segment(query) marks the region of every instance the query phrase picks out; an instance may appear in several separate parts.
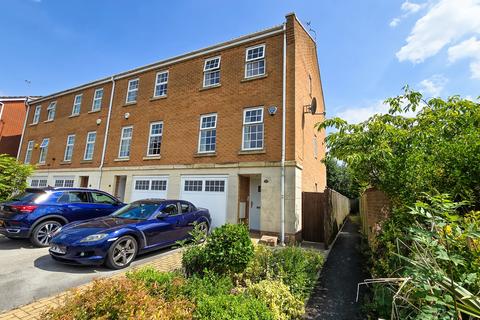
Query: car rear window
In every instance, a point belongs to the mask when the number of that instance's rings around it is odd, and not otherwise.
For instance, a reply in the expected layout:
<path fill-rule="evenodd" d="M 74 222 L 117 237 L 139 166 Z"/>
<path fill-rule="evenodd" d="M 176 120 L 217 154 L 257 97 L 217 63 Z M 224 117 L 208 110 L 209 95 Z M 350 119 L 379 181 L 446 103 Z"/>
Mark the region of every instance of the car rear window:
<path fill-rule="evenodd" d="M 27 203 L 31 203 L 34 202 L 37 198 L 46 193 L 45 191 L 41 190 L 28 190 L 11 198 L 10 201 L 19 201 Z"/>

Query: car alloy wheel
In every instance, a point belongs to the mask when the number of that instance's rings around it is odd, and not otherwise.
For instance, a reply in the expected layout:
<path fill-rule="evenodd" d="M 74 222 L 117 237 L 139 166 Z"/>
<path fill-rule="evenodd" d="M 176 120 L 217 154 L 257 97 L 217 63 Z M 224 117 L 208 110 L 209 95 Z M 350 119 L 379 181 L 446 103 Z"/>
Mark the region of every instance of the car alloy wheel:
<path fill-rule="evenodd" d="M 130 237 L 124 237 L 115 243 L 112 252 L 112 256 L 111 258 L 114 265 L 118 268 L 122 268 L 128 266 L 134 258 L 137 250 L 137 246 L 135 240 Z"/>
<path fill-rule="evenodd" d="M 48 246 L 56 230 L 57 230 L 62 226 L 59 222 L 55 221 L 48 221 L 48 222 L 41 224 L 38 228 L 35 233 L 35 239 L 38 245 L 44 246 Z"/>

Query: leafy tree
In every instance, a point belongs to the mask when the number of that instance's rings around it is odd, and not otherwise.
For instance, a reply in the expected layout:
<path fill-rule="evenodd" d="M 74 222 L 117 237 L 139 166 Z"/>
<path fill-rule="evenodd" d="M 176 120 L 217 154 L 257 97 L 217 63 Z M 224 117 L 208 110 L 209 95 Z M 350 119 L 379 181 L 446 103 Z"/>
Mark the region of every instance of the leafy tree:
<path fill-rule="evenodd" d="M 22 164 L 16 161 L 16 159 L 8 155 L 4 154 L 0 154 L 0 201 L 3 201 L 15 194 L 21 192 L 25 189 L 26 185 L 26 179 L 33 171 L 33 167 L 29 165 Z"/>
<path fill-rule="evenodd" d="M 353 199 L 358 197 L 360 193 L 361 186 L 353 180 L 353 178 L 347 166 L 343 163 L 332 157 L 327 154 L 325 161 L 327 172 L 327 186 L 335 190 L 348 197 Z"/>
<path fill-rule="evenodd" d="M 390 107 L 388 114 L 377 114 L 365 121 L 358 124 L 350 124 L 339 118 L 328 119 L 324 122 L 316 125 L 318 129 L 333 127 L 338 130 L 327 136 L 326 141 L 330 155 L 344 162 L 348 167 L 355 181 L 377 187 L 386 192 L 395 203 L 413 205 L 422 193 L 448 193 L 458 200 L 469 200 L 478 207 L 480 203 L 480 162 L 478 158 L 480 151 L 480 103 L 454 96 L 444 100 L 436 98 L 425 101 L 420 93 L 410 90 L 407 85 L 403 94 L 385 101 Z M 419 112 L 412 116 L 407 116 L 415 112 Z"/>

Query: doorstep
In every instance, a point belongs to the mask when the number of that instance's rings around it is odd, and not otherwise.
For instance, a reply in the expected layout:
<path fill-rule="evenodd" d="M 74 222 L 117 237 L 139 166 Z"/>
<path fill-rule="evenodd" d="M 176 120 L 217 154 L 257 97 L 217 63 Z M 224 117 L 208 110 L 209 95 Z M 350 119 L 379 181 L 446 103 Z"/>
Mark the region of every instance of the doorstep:
<path fill-rule="evenodd" d="M 51 297 L 41 299 L 34 302 L 0 314 L 0 320 L 13 320 L 42 319 L 42 314 L 49 309 L 60 306 L 64 301 L 66 296 L 70 290 L 75 289 L 84 290 L 93 283 L 91 281 L 90 283 L 74 288 Z M 126 272 L 138 269 L 143 267 L 150 266 L 160 271 L 166 272 L 175 270 L 181 268 L 182 248 L 173 250 L 167 254 L 152 261 L 136 266 L 132 268 L 128 268 L 110 277 L 105 277 L 111 279 L 125 277 Z"/>

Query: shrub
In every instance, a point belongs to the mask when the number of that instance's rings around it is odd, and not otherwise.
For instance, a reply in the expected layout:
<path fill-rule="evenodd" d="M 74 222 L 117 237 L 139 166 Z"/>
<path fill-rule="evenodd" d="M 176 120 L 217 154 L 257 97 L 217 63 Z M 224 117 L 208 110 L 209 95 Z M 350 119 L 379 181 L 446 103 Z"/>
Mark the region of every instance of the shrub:
<path fill-rule="evenodd" d="M 128 279 L 100 280 L 94 281 L 93 285 L 84 290 L 78 291 L 67 297 L 63 306 L 48 311 L 43 315 L 42 319 L 55 320 L 68 320 L 107 319 L 115 320 L 128 319 L 192 319 L 193 304 L 187 300 L 183 299 L 178 299 L 168 302 L 159 297 L 153 297 L 149 295 L 146 287 L 140 281 L 132 281 Z"/>
<path fill-rule="evenodd" d="M 206 296 L 210 296 L 225 295 L 230 293 L 233 288 L 233 284 L 231 278 L 226 276 L 220 276 L 214 273 L 207 273 L 202 276 L 195 275 L 188 279 L 186 283 L 182 289 L 182 294 L 187 297 L 194 302 L 198 301 L 202 299 Z"/>
<path fill-rule="evenodd" d="M 273 319 L 272 313 L 268 308 L 265 303 L 253 297 L 248 297 L 244 295 L 235 295 L 232 294 L 226 295 L 206 296 L 202 299 L 198 301 L 197 307 L 193 315 L 194 319 L 223 320 L 249 320 L 253 319 L 262 320 L 269 320 Z"/>
<path fill-rule="evenodd" d="M 204 246 L 193 246 L 186 249 L 182 261 L 186 274 L 190 275 L 195 273 L 202 274 L 207 270 L 220 274 L 230 274 L 243 272 L 253 257 L 254 250 L 247 227 L 244 225 L 227 224 L 215 229 L 207 240 Z"/>
<path fill-rule="evenodd" d="M 163 272 L 159 271 L 152 267 L 146 267 L 141 269 L 127 273 L 126 276 L 133 281 L 137 281 L 143 283 L 148 290 L 151 295 L 156 296 L 161 296 L 167 299 L 172 299 L 177 297 L 181 294 L 180 292 L 181 288 L 186 282 L 185 278 L 181 275 L 177 273 L 173 272 Z"/>
<path fill-rule="evenodd" d="M 25 165 L 17 162 L 15 158 L 10 156 L 6 154 L 0 154 L 0 202 L 5 200 L 15 194 L 22 193 L 26 186 L 26 180 L 29 175 L 33 172 L 33 167 L 29 165 Z"/>
<path fill-rule="evenodd" d="M 281 320 L 298 319 L 305 313 L 304 304 L 302 300 L 293 296 L 286 285 L 280 281 L 276 280 L 263 280 L 258 283 L 247 285 L 246 294 L 248 296 L 254 297 L 265 303 L 271 311 L 274 319 Z"/>

